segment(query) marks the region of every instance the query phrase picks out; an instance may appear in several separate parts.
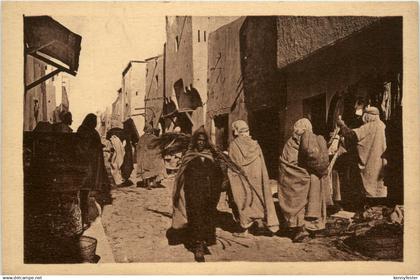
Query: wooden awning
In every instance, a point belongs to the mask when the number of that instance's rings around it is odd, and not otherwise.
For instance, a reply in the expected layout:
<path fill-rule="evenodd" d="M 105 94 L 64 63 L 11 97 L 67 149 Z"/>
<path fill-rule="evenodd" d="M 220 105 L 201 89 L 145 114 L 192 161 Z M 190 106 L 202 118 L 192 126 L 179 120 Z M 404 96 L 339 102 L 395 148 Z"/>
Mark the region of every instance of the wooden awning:
<path fill-rule="evenodd" d="M 57 69 L 29 85 L 25 85 L 27 90 L 43 82 L 61 71 L 63 71 L 75 76 L 79 66 L 79 58 L 81 47 L 81 36 L 72 32 L 49 16 L 24 16 L 24 35 L 25 55 L 30 55 L 56 68 Z"/>

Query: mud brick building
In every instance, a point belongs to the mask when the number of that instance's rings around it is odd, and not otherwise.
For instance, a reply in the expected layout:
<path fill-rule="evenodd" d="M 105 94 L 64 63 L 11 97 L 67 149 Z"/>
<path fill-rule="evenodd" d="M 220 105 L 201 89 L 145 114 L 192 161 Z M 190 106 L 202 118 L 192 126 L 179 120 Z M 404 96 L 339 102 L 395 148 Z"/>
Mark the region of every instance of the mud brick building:
<path fill-rule="evenodd" d="M 238 17 L 213 17 L 167 16 L 166 30 L 167 38 L 165 52 L 165 91 L 166 95 L 172 102 L 176 103 L 176 112 L 167 116 L 169 118 L 185 132 L 189 133 L 204 124 L 207 98 L 207 77 L 208 51 L 207 46 L 209 33 L 221 26 L 237 18 Z"/>
<path fill-rule="evenodd" d="M 165 90 L 164 67 L 164 55 L 158 55 L 158 56 L 146 59 L 146 75 L 145 104 L 145 119 L 146 123 L 151 124 L 155 128 L 162 127 L 161 120 Z"/>
<path fill-rule="evenodd" d="M 121 86 L 122 94 L 121 98 L 122 102 L 122 122 L 131 117 L 133 120 L 140 135 L 142 134 L 145 122 L 144 115 L 144 109 L 145 105 L 144 102 L 146 86 L 145 76 L 146 70 L 146 62 L 133 60 L 128 63 L 128 64 L 122 73 L 122 88 Z"/>
<path fill-rule="evenodd" d="M 266 159 L 270 177 L 276 178 L 278 173 L 278 160 L 284 144 L 290 135 L 294 122 L 303 116 L 311 119 L 316 133 L 327 136 L 335 124 L 334 119 L 339 112 L 345 120 L 350 119 L 356 98 L 363 98 L 368 103 L 381 109 L 382 118 L 387 125 L 388 144 L 391 157 L 395 163 L 402 162 L 402 132 L 401 128 L 402 94 L 402 18 L 398 17 L 385 18 L 365 17 L 303 17 L 281 16 L 279 17 L 248 17 L 239 19 L 214 31 L 209 37 L 208 93 L 207 128 L 212 131 L 213 137 L 219 146 L 225 147 L 232 137 L 231 123 L 237 119 L 243 119 L 249 122 L 252 136 L 260 143 Z M 397 167 L 394 175 L 402 180 L 402 169 Z"/>
<path fill-rule="evenodd" d="M 41 121 L 53 123 L 55 120 L 54 112 L 56 108 L 56 93 L 61 89 L 62 85 L 58 84 L 62 78 L 62 74 L 57 74 L 50 79 L 29 90 L 25 94 L 24 123 L 24 131 L 30 131 L 34 129 L 37 123 Z M 26 83 L 29 84 L 47 74 L 52 72 L 52 67 L 38 59 L 28 56 L 26 63 Z"/>

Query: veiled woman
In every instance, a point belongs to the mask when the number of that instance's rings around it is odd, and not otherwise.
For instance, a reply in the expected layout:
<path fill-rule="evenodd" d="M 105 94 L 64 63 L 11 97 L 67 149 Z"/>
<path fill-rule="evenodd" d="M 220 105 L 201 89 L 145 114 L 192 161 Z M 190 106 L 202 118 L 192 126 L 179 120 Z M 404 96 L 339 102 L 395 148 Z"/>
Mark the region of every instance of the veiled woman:
<path fill-rule="evenodd" d="M 233 130 L 236 137 L 231 143 L 229 147 L 229 155 L 233 162 L 242 168 L 247 180 L 238 174 L 229 170 L 228 174 L 231 187 L 231 192 L 235 206 L 235 219 L 237 219 L 243 231 L 239 233 L 234 233 L 234 236 L 241 237 L 246 237 L 248 233 L 248 229 L 257 221 L 262 221 L 266 228 L 273 234 L 279 230 L 279 224 L 272 196 L 267 169 L 262 151 L 257 141 L 253 140 L 250 135 L 248 126 L 246 122 L 242 120 L 237 120 L 232 125 Z"/>
<path fill-rule="evenodd" d="M 199 262 L 204 262 L 204 255 L 209 252 L 207 246 L 215 244 L 216 240 L 215 223 L 216 208 L 220 195 L 220 189 L 222 176 L 220 168 L 216 162 L 210 149 L 209 138 L 203 127 L 202 127 L 193 134 L 189 148 L 183 157 L 181 165 L 176 177 L 173 195 L 173 206 L 172 229 L 179 229 L 186 228 L 187 232 L 187 245 L 194 251 L 195 260 Z"/>
<path fill-rule="evenodd" d="M 82 220 L 85 228 L 89 227 L 88 214 L 89 196 L 91 191 L 101 192 L 105 190 L 103 186 L 109 186 L 109 184 L 104 162 L 103 147 L 99 134 L 96 130 L 97 120 L 97 116 L 91 113 L 87 115 L 78 129 L 77 133 L 81 139 L 82 153 L 85 155 L 88 162 L 88 172 L 84 179 L 80 192 L 80 200 L 82 216 Z"/>

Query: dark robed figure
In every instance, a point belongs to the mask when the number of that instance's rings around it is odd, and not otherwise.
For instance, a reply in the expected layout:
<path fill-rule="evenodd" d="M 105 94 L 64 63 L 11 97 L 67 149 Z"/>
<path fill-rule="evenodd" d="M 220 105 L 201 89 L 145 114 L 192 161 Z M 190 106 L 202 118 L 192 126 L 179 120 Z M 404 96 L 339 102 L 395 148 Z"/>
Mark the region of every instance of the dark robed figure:
<path fill-rule="evenodd" d="M 202 127 L 193 134 L 190 147 L 184 155 L 181 166 L 176 177 L 173 198 L 173 202 L 174 210 L 173 214 L 172 227 L 176 229 L 186 228 L 188 237 L 187 241 L 194 253 L 196 260 L 200 262 L 204 261 L 204 254 L 208 251 L 207 246 L 215 244 L 216 239 L 215 230 L 215 217 L 217 204 L 220 196 L 220 189 L 222 177 L 221 169 L 217 164 L 210 149 L 208 136 Z"/>
<path fill-rule="evenodd" d="M 97 192 L 101 195 L 103 191 L 106 191 L 109 186 L 107 175 L 104 163 L 103 148 L 99 134 L 95 128 L 97 124 L 97 118 L 95 114 L 88 114 L 83 121 L 77 132 L 81 139 L 84 156 L 88 159 L 89 167 L 87 175 L 84 179 L 83 185 L 80 192 L 80 199 L 83 223 L 85 228 L 89 226 L 88 215 L 88 210 L 89 196 L 91 191 Z"/>

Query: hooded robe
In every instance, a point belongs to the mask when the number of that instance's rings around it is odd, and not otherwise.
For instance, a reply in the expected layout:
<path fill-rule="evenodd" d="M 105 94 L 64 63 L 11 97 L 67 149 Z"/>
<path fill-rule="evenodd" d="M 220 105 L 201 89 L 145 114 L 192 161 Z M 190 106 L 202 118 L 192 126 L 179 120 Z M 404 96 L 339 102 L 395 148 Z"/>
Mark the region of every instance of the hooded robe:
<path fill-rule="evenodd" d="M 385 130 L 385 124 L 380 120 L 378 115 L 376 120 L 368 122 L 360 127 L 353 130 L 357 136 L 358 141 L 357 148 L 359 159 L 358 164 L 364 187 L 366 193 L 366 197 L 377 198 L 387 197 L 387 188 L 384 184 L 384 170 L 385 166 L 383 156 L 387 147 L 386 145 Z"/>
<path fill-rule="evenodd" d="M 278 194 L 279 204 L 288 227 L 298 227 L 305 226 L 306 229 L 313 230 L 319 230 L 325 228 L 326 218 L 326 206 L 331 200 L 328 183 L 326 177 L 320 178 L 313 174 L 311 174 L 304 168 L 305 162 L 299 162 L 300 139 L 303 132 L 312 133 L 312 127 L 308 119 L 300 119 L 294 126 L 295 133 L 285 144 L 282 155 L 280 159 L 280 172 Z"/>
<path fill-rule="evenodd" d="M 238 218 L 241 227 L 247 229 L 257 220 L 263 220 L 266 226 L 273 232 L 279 231 L 279 223 L 275 209 L 266 166 L 263 154 L 258 143 L 249 136 L 239 136 L 232 141 L 229 147 L 229 155 L 233 162 L 240 166 L 244 172 L 249 182 L 245 181 L 243 177 L 228 169 L 228 174 L 231 187 L 232 196 L 238 211 Z"/>
<path fill-rule="evenodd" d="M 189 149 L 183 157 L 180 169 L 179 169 L 175 180 L 173 194 L 173 205 L 172 228 L 176 229 L 187 228 L 188 230 L 189 241 L 193 242 L 198 241 L 209 241 L 215 238 L 215 222 L 217 206 L 220 195 L 220 190 L 222 174 L 220 168 L 216 163 L 211 152 L 207 150 L 200 152 L 194 149 Z"/>

